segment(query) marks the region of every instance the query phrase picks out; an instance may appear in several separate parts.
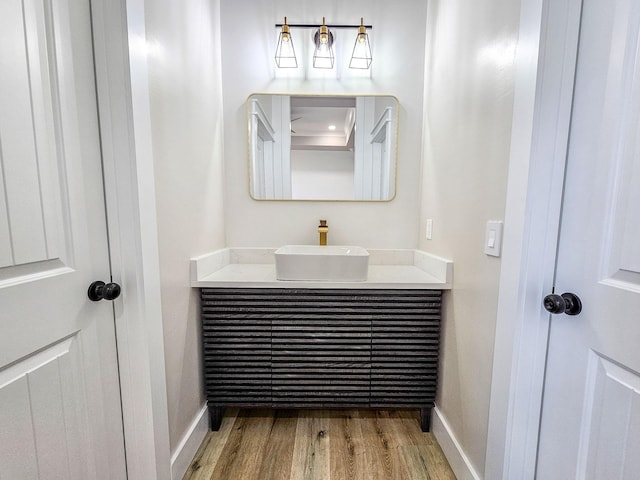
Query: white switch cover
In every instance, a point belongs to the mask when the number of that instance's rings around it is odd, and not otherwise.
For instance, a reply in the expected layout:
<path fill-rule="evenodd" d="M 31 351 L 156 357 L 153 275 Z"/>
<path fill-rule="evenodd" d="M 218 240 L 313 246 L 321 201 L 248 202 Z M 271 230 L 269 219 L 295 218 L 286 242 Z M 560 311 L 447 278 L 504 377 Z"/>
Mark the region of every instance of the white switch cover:
<path fill-rule="evenodd" d="M 488 221 L 486 227 L 485 244 L 484 251 L 487 255 L 499 257 L 501 253 L 501 249 L 503 225 L 503 221 Z"/>
<path fill-rule="evenodd" d="M 433 220 L 431 219 L 427 219 L 426 221 L 425 234 L 427 240 L 431 240 L 432 238 Z"/>

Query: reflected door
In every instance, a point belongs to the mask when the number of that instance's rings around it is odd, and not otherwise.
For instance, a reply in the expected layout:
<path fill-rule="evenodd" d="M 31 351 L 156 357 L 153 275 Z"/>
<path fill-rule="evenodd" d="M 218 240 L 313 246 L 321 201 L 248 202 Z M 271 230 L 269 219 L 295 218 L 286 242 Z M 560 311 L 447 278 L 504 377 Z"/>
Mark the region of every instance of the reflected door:
<path fill-rule="evenodd" d="M 537 470 L 538 479 L 640 479 L 640 302 L 640 127 L 640 3 L 635 0 L 584 0 L 583 11 L 557 267 L 556 293 L 573 292 L 582 297 L 583 311 L 578 316 L 554 315 L 551 322 Z"/>
<path fill-rule="evenodd" d="M 0 477 L 4 479 L 126 479 L 115 340 L 113 305 L 107 302 L 93 303 L 87 297 L 87 289 L 92 280 L 108 280 L 110 276 L 91 46 L 89 0 L 1 0 L 0 5 Z"/>

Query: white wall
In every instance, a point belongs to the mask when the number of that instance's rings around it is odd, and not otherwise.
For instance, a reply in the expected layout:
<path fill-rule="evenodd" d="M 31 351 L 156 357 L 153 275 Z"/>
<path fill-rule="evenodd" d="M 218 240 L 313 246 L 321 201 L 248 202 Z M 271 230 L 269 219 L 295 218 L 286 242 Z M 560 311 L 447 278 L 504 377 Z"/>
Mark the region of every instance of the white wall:
<path fill-rule="evenodd" d="M 419 246 L 423 249 L 454 260 L 454 289 L 445 295 L 441 373 L 437 404 L 473 467 L 480 475 L 484 472 L 494 338 L 496 318 L 500 259 L 486 256 L 483 251 L 486 220 L 501 220 L 504 214 L 514 83 L 513 63 L 518 31 L 519 3 L 512 0 L 430 0 L 428 11 L 427 48 L 425 71 L 424 156 Z M 423 237 L 426 218 L 433 218 L 433 238 L 430 242 Z"/>
<path fill-rule="evenodd" d="M 168 404 L 171 449 L 173 453 L 203 403 L 201 380 L 200 340 L 198 291 L 190 287 L 189 258 L 224 247 L 222 142 L 223 138 L 221 80 L 220 75 L 219 0 L 194 0 L 187 2 L 176 2 L 172 0 L 155 0 L 145 4 L 150 100 L 157 209 Z"/>
<path fill-rule="evenodd" d="M 329 244 L 356 244 L 371 248 L 413 248 L 417 246 L 420 180 L 424 49 L 426 21 L 426 3 L 409 0 L 355 0 L 348 2 L 301 2 L 294 0 L 234 0 L 221 3 L 223 93 L 225 108 L 224 116 L 225 172 L 226 192 L 225 209 L 227 244 L 231 246 L 278 246 L 289 243 L 317 243 L 317 223 L 320 218 L 329 220 Z M 264 93 L 386 94 L 398 96 L 400 106 L 398 192 L 394 201 L 379 203 L 345 202 L 312 202 L 254 201 L 249 195 L 246 118 L 245 102 L 250 93 Z M 276 71 L 274 60 L 277 32 L 274 25 L 282 22 L 285 15 L 290 23 L 319 23 L 324 15 L 327 23 L 358 24 L 361 17 L 374 27 L 371 38 L 373 58 L 370 74 L 350 70 L 339 60 L 332 77 L 319 78 L 324 72 L 306 72 L 302 61 L 298 72 Z M 304 39 L 311 37 L 313 31 L 292 29 L 292 34 L 297 54 L 302 55 Z M 342 43 L 344 54 L 350 54 L 356 34 L 354 29 L 352 39 Z"/>

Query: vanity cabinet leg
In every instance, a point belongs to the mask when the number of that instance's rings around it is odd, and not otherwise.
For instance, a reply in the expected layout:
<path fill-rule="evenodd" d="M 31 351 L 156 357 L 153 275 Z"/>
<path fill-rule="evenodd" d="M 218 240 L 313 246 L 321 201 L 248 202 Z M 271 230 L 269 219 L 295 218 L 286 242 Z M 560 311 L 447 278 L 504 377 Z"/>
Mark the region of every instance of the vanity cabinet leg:
<path fill-rule="evenodd" d="M 208 406 L 210 429 L 212 431 L 218 431 L 220 428 L 224 413 L 224 407 L 220 406 Z"/>
<path fill-rule="evenodd" d="M 431 423 L 431 416 L 432 408 L 428 407 L 430 408 L 420 408 L 420 422 L 421 430 L 424 432 L 428 432 L 430 431 Z"/>

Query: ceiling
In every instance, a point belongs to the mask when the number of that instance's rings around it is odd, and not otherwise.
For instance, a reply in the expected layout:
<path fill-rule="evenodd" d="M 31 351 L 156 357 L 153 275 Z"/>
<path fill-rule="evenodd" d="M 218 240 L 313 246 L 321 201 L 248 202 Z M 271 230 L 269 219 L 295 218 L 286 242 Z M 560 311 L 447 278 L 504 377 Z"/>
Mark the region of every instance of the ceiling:
<path fill-rule="evenodd" d="M 352 149 L 352 134 L 355 123 L 355 97 L 299 96 L 291 96 L 291 135 L 292 149 L 311 149 L 348 150 Z M 334 130 L 329 129 L 329 126 L 335 126 Z"/>

